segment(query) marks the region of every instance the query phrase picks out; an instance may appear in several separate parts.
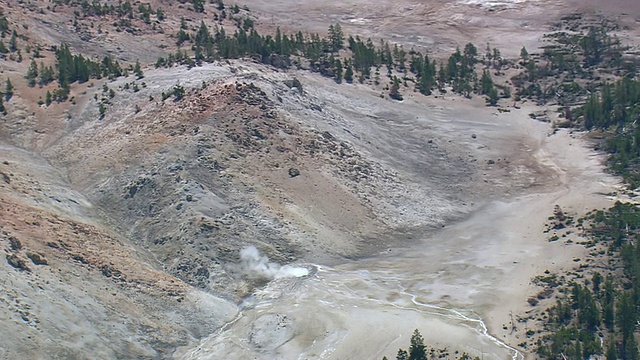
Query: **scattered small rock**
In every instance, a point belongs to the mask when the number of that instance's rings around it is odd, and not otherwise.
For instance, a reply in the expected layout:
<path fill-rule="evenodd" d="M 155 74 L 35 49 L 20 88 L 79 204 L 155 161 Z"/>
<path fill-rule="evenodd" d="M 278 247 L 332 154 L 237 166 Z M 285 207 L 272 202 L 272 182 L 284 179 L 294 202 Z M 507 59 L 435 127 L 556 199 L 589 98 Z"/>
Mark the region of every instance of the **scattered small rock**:
<path fill-rule="evenodd" d="M 300 175 L 300 171 L 298 169 L 294 168 L 290 168 L 288 171 L 290 177 L 292 178 L 296 177 Z"/>

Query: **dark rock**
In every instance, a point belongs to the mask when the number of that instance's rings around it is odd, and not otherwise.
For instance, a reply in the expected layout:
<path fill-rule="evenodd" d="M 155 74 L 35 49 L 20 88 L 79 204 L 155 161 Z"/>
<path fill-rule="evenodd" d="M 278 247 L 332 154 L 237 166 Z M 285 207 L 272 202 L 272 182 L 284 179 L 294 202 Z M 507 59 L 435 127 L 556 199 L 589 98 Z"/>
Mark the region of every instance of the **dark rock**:
<path fill-rule="evenodd" d="M 208 280 L 208 279 L 210 275 L 209 270 L 203 267 L 201 267 L 196 271 L 195 276 L 195 277 L 200 279 L 203 280 Z"/>
<path fill-rule="evenodd" d="M 123 197 L 126 199 L 133 198 L 136 194 L 139 191 L 146 186 L 151 183 L 151 179 L 150 179 L 146 177 L 139 177 L 139 178 L 127 187 L 125 196 Z"/>
<path fill-rule="evenodd" d="M 7 262 L 13 267 L 22 271 L 25 271 L 30 272 L 30 270 L 27 266 L 24 260 L 20 259 L 17 255 L 13 254 L 9 254 L 11 255 L 6 255 Z"/>
<path fill-rule="evenodd" d="M 48 261 L 46 259 L 43 255 L 37 253 L 27 252 L 27 257 L 36 265 L 48 265 Z"/>
<path fill-rule="evenodd" d="M 79 255 L 72 255 L 71 257 L 72 259 L 77 261 L 83 264 L 89 264 L 89 263 L 83 256 Z"/>
<path fill-rule="evenodd" d="M 110 278 L 111 277 L 120 278 L 122 274 L 119 270 L 115 269 L 112 267 L 108 265 L 105 265 L 101 267 L 101 271 L 103 275 Z"/>
<path fill-rule="evenodd" d="M 11 248 L 13 251 L 17 251 L 23 248 L 21 243 L 17 238 L 13 237 L 9 237 L 9 240 Z"/>
<path fill-rule="evenodd" d="M 527 301 L 531 306 L 535 306 L 539 303 L 538 299 L 532 297 L 527 300 Z"/>
<path fill-rule="evenodd" d="M 275 54 L 271 54 L 269 58 L 269 63 L 273 66 L 277 68 L 286 69 L 290 66 L 290 58 L 282 55 Z"/>
<path fill-rule="evenodd" d="M 288 171 L 290 177 L 292 178 L 296 177 L 300 175 L 300 171 L 298 169 L 294 168 L 290 168 Z"/>
<path fill-rule="evenodd" d="M 302 92 L 302 83 L 296 78 L 291 79 L 293 80 L 287 80 L 283 81 L 285 85 L 286 85 L 290 88 L 295 88 Z"/>
<path fill-rule="evenodd" d="M 475 138 L 476 140 L 477 136 L 476 134 L 472 134 L 471 136 L 474 140 Z"/>
<path fill-rule="evenodd" d="M 488 159 L 487 164 L 491 165 L 495 164 L 495 161 L 493 160 L 489 160 Z"/>
<path fill-rule="evenodd" d="M 328 131 L 325 131 L 321 133 L 321 134 L 323 138 L 329 141 L 336 141 L 335 137 Z"/>
<path fill-rule="evenodd" d="M 3 180 L 6 184 L 10 184 L 11 180 L 9 176 L 10 175 L 5 174 L 4 172 L 0 172 L 0 178 L 1 176 Z"/>
<path fill-rule="evenodd" d="M 544 290 L 537 295 L 537 298 L 541 300 L 546 299 L 552 296 L 554 292 L 554 290 L 553 289 L 549 289 L 549 288 Z"/>
<path fill-rule="evenodd" d="M 57 244 L 58 243 L 53 242 L 46 242 L 46 245 L 52 248 L 56 248 L 57 249 L 61 247 Z"/>

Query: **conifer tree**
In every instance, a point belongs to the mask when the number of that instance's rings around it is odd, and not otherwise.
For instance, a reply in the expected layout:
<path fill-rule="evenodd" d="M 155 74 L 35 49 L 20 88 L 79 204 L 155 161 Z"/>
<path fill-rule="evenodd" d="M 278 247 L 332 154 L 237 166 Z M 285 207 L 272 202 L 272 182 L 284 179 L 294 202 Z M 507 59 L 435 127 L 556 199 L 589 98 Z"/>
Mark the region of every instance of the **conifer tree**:
<path fill-rule="evenodd" d="M 618 354 L 616 346 L 616 342 L 612 334 L 608 339 L 607 344 L 606 359 L 609 360 L 617 360 L 618 358 Z"/>
<path fill-rule="evenodd" d="M 339 57 L 334 60 L 334 69 L 333 69 L 335 76 L 336 82 L 340 83 L 342 82 L 343 74 L 343 70 L 342 63 Z"/>
<path fill-rule="evenodd" d="M 10 100 L 14 93 L 13 90 L 14 88 L 9 78 L 8 77 L 6 81 L 5 92 L 5 100 L 8 101 Z"/>
<path fill-rule="evenodd" d="M 523 62 L 527 62 L 529 59 L 529 54 L 526 48 L 523 46 L 521 49 L 520 54 L 520 58 L 521 58 Z"/>
<path fill-rule="evenodd" d="M 204 12 L 204 4 L 205 4 L 204 0 L 192 0 L 193 8 L 194 6 L 194 11 L 200 13 Z"/>
<path fill-rule="evenodd" d="M 9 45 L 10 46 L 10 50 L 11 52 L 15 52 L 18 50 L 17 37 L 18 36 L 16 30 L 13 30 Z"/>
<path fill-rule="evenodd" d="M 353 76 L 354 74 L 352 65 L 350 60 L 346 60 L 345 63 L 346 63 L 345 66 L 346 67 L 345 71 L 344 78 L 347 83 L 352 83 L 353 81 Z"/>
<path fill-rule="evenodd" d="M 1 17 L 0 18 L 0 37 L 4 39 L 9 29 L 9 24 L 7 19 L 3 16 Z"/>
<path fill-rule="evenodd" d="M 134 66 L 134 72 L 138 80 L 144 78 L 144 75 L 139 62 L 137 59 L 136 62 Z"/>
<path fill-rule="evenodd" d="M 329 25 L 329 41 L 332 52 L 336 52 L 342 49 L 344 41 L 344 36 L 343 32 L 339 23 L 334 24 L 336 25 Z"/>
<path fill-rule="evenodd" d="M 484 70 L 482 75 L 481 82 L 481 94 L 484 95 L 488 95 L 491 90 L 494 87 L 492 78 L 488 70 Z"/>
<path fill-rule="evenodd" d="M 407 351 L 402 349 L 399 349 L 396 356 L 396 360 L 407 360 L 409 359 Z"/>
<path fill-rule="evenodd" d="M 46 67 L 42 61 L 39 68 L 39 78 L 38 82 L 40 86 L 45 86 L 54 81 L 55 77 L 54 76 L 53 70 L 50 66 Z"/>
<path fill-rule="evenodd" d="M 424 339 L 420 333 L 418 329 L 415 329 L 410 341 L 411 343 L 409 350 L 409 360 L 427 360 L 427 351 L 426 347 L 424 343 Z"/>
<path fill-rule="evenodd" d="M 389 96 L 393 99 L 400 101 L 404 99 L 403 98 L 399 91 L 400 85 L 400 81 L 398 77 L 394 75 L 390 89 Z"/>
<path fill-rule="evenodd" d="M 38 76 L 38 68 L 37 63 L 33 60 L 32 60 L 25 77 L 27 81 L 29 87 L 34 87 L 36 84 L 36 80 Z"/>
<path fill-rule="evenodd" d="M 499 99 L 499 95 L 497 90 L 492 86 L 488 92 L 487 97 L 487 103 L 488 105 L 493 106 L 497 105 L 497 103 Z"/>

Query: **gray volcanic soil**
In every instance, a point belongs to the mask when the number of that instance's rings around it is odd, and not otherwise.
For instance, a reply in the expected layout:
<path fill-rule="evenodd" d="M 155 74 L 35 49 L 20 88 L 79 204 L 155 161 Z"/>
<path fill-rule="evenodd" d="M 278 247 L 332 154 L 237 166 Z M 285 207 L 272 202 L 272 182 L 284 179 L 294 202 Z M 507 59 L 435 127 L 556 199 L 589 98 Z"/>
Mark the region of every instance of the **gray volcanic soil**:
<path fill-rule="evenodd" d="M 408 246 L 451 221 L 459 219 L 491 197 L 502 197 L 556 183 L 544 166 L 540 166 L 529 151 L 537 146 L 524 127 L 512 125 L 512 115 L 494 114 L 480 103 L 453 97 L 434 99 L 408 96 L 403 103 L 383 99 L 367 86 L 341 85 L 303 73 L 277 73 L 262 66 L 240 61 L 227 65 L 208 65 L 197 69 L 149 70 L 137 96 L 120 89 L 105 119 L 99 121 L 92 94 L 102 92 L 100 85 L 87 89 L 88 96 L 65 114 L 42 123 L 17 117 L 2 124 L 5 137 L 24 147 L 38 147 L 47 160 L 21 160 L 11 145 L 4 156 L 8 163 L 1 170 L 17 179 L 3 184 L 5 204 L 3 248 L 28 263 L 27 251 L 37 251 L 50 260 L 48 265 L 28 265 L 30 272 L 3 267 L 17 281 L 50 290 L 49 297 L 33 298 L 26 289 L 5 299 L 7 303 L 31 301 L 28 319 L 48 319 L 39 323 L 23 319 L 19 307 L 7 311 L 3 331 L 7 337 L 20 326 L 44 333 L 37 339 L 51 339 L 56 345 L 73 339 L 67 330 L 46 327 L 62 317 L 80 326 L 86 342 L 75 346 L 76 355 L 94 349 L 99 339 L 107 339 L 119 353 L 105 353 L 105 357 L 166 356 L 166 352 L 206 335 L 235 315 L 234 304 L 266 281 L 238 267 L 238 250 L 252 244 L 278 263 L 303 262 L 338 264 L 354 258 Z M 62 357 L 66 348 L 23 340 L 6 349 L 10 353 L 40 351 Z M 190 91 L 180 103 L 149 101 L 170 88 L 178 81 Z M 142 328 L 178 328 L 151 336 L 139 336 Z M 83 298 L 96 305 L 83 312 L 69 306 Z M 27 250 L 12 250 L 10 236 L 19 239 Z M 203 291 L 228 299 L 199 300 Z M 294 75 L 302 82 L 302 92 L 289 86 Z M 106 324 L 124 322 L 128 325 L 113 333 Z M 130 78 L 108 83 L 114 89 L 134 80 Z M 25 211 L 45 220 L 24 220 Z M 253 335 L 255 342 L 267 344 L 262 334 Z M 78 273 L 79 284 L 63 275 Z M 291 178 L 289 169 L 296 168 L 301 174 Z M 213 305 L 213 313 L 195 315 Z M 34 167 L 41 162 L 48 171 Z M 36 184 L 23 189 L 20 183 Z M 111 296 L 124 300 L 111 303 Z M 96 306 L 112 310 L 95 311 Z M 48 183 L 56 178 L 56 188 Z"/>
<path fill-rule="evenodd" d="M 605 206 L 614 200 L 601 195 L 617 189 L 617 180 L 603 173 L 601 165 L 602 158 L 589 151 L 580 138 L 566 131 L 554 134 L 549 124 L 532 120 L 526 115 L 536 108 L 530 107 L 501 114 L 488 111 L 478 102 L 451 98 L 429 99 L 408 97 L 398 109 L 390 102 L 384 121 L 357 132 L 343 119 L 346 128 L 356 138 L 376 145 L 366 150 L 395 165 L 406 179 L 422 184 L 421 191 L 428 190 L 431 198 L 415 191 L 411 200 L 423 201 L 425 217 L 447 214 L 447 210 L 474 209 L 464 221 L 446 222 L 443 230 L 411 232 L 413 240 L 398 248 L 399 235 L 389 234 L 387 250 L 378 255 L 329 267 L 321 266 L 309 278 L 277 279 L 241 303 L 241 316 L 194 348 L 185 347 L 178 352 L 184 359 L 286 359 L 299 357 L 313 359 L 378 358 L 391 355 L 408 344 L 407 336 L 418 327 L 431 347 L 447 347 L 494 359 L 519 358 L 523 355 L 512 347 L 521 342 L 526 328 L 513 329 L 510 316 L 531 310 L 525 300 L 537 290 L 530 280 L 546 270 L 553 272 L 573 267 L 572 261 L 585 255 L 585 248 L 574 244 L 580 239 L 575 233 L 562 242 L 549 243 L 543 232 L 545 222 L 557 203 L 572 213 L 582 214 L 595 207 Z M 427 144 L 449 144 L 444 154 L 459 161 L 439 168 L 420 161 L 437 150 L 411 151 L 421 143 L 418 139 L 425 139 Z M 308 93 L 337 92 L 330 109 L 350 108 L 355 101 L 342 100 L 340 89 L 317 79 L 304 86 Z M 376 120 L 377 98 L 371 97 L 363 114 Z M 388 126 L 396 129 L 411 128 L 400 139 L 386 131 L 371 132 Z M 439 173 L 465 169 L 449 178 L 450 188 Z M 406 220 L 420 214 L 405 207 Z M 434 200 L 443 195 L 451 202 Z"/>

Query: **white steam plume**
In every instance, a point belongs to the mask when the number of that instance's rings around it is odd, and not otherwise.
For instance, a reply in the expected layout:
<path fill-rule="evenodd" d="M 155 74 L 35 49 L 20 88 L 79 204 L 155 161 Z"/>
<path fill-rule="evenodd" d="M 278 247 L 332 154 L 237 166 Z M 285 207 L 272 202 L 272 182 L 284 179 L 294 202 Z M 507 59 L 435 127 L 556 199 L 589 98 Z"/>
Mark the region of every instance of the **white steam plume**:
<path fill-rule="evenodd" d="M 275 279 L 293 277 L 301 277 L 309 275 L 309 270 L 303 267 L 296 267 L 288 265 L 283 266 L 274 262 L 270 262 L 267 256 L 261 255 L 258 249 L 254 246 L 250 246 L 240 250 L 241 267 L 248 272 L 252 272 L 271 279 Z"/>

